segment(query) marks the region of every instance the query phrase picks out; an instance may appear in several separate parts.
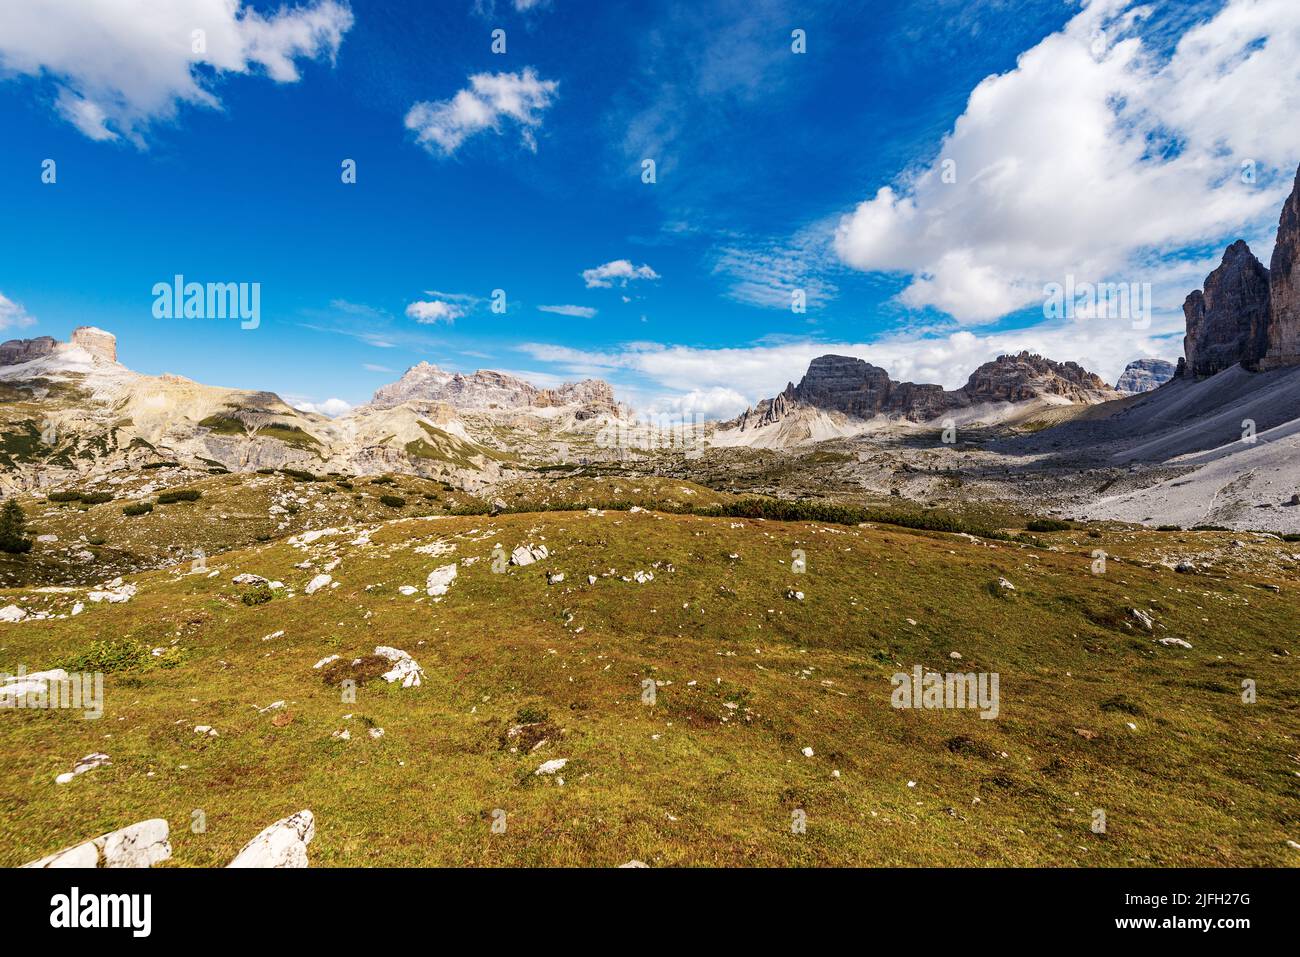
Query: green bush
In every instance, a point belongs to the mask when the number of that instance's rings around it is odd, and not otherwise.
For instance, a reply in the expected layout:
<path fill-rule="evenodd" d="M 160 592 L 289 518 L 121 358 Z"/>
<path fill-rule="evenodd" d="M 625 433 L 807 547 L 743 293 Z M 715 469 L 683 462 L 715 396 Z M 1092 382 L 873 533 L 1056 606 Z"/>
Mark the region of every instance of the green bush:
<path fill-rule="evenodd" d="M 148 501 L 129 504 L 123 507 L 122 512 L 125 516 L 132 517 L 147 514 L 153 511 L 155 503 Z"/>
<path fill-rule="evenodd" d="M 98 535 L 89 535 L 86 540 L 89 545 L 94 546 L 102 546 L 106 544 L 106 539 Z"/>
<path fill-rule="evenodd" d="M 146 470 L 153 469 L 157 469 L 167 467 L 176 467 L 180 464 L 175 461 L 162 461 L 160 462 L 152 462 L 146 463 L 141 467 Z"/>
<path fill-rule="evenodd" d="M 74 491 L 65 491 L 61 492 L 54 492 L 48 493 L 47 499 L 52 502 L 61 503 L 80 502 L 82 497 L 80 492 Z"/>
<path fill-rule="evenodd" d="M 273 591 L 265 584 L 258 584 L 241 596 L 241 601 L 248 606 L 253 606 L 263 604 L 271 601 L 274 596 Z"/>
<path fill-rule="evenodd" d="M 12 554 L 21 554 L 29 552 L 33 546 L 33 540 L 26 536 L 26 519 L 23 511 L 15 499 L 7 499 L 0 511 L 0 551 Z"/>
<path fill-rule="evenodd" d="M 1163 532 L 1171 532 L 1182 531 L 1181 526 L 1169 524 L 1166 524 L 1157 526 L 1156 530 Z"/>
<path fill-rule="evenodd" d="M 292 478 L 296 481 L 303 482 L 315 482 L 320 480 L 318 476 L 309 471 L 285 468 L 281 470 L 282 474 Z"/>
<path fill-rule="evenodd" d="M 406 500 L 400 496 L 385 494 L 380 496 L 380 501 L 383 505 L 394 508 L 400 508 L 406 506 Z"/>
<path fill-rule="evenodd" d="M 192 489 L 181 489 L 162 493 L 157 497 L 157 504 L 169 504 L 180 502 L 196 501 L 202 497 L 202 492 Z"/>
<path fill-rule="evenodd" d="M 80 502 L 88 505 L 101 504 L 112 501 L 114 496 L 110 493 L 106 492 L 94 492 L 90 493 L 80 493 Z"/>
<path fill-rule="evenodd" d="M 1056 519 L 1045 518 L 1031 520 L 1026 525 L 1026 531 L 1041 533 L 1046 532 L 1066 531 L 1072 529 L 1073 525 L 1069 522 Z"/>
<path fill-rule="evenodd" d="M 154 662 L 149 648 L 134 639 L 125 638 L 95 641 L 85 651 L 67 660 L 63 666 L 70 672 L 102 672 L 106 673 L 144 667 Z"/>

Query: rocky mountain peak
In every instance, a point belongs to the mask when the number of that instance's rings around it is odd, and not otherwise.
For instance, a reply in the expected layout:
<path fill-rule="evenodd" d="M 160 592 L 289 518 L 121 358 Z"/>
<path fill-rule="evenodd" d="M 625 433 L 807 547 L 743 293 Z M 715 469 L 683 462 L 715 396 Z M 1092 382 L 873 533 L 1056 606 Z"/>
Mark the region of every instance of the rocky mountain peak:
<path fill-rule="evenodd" d="M 1269 273 L 1270 281 L 1270 309 L 1266 331 L 1267 349 L 1260 367 L 1269 368 L 1278 366 L 1300 364 L 1300 168 L 1292 192 L 1283 207 Z"/>
<path fill-rule="evenodd" d="M 1152 391 L 1174 377 L 1176 373 L 1176 366 L 1167 360 L 1152 358 L 1142 358 L 1130 362 L 1117 382 L 1115 387 L 1118 392 L 1134 394 Z"/>
<path fill-rule="evenodd" d="M 790 385 L 776 397 L 760 402 L 730 423 L 740 429 L 752 429 L 777 422 L 800 406 L 866 419 L 879 415 L 894 415 L 917 422 L 932 418 L 946 411 L 984 403 L 1017 403 L 1050 396 L 1088 405 L 1118 396 L 1102 379 L 1073 362 L 1060 363 L 1026 351 L 1015 355 L 1003 355 L 977 368 L 962 388 L 947 392 L 941 385 L 893 381 L 885 370 L 856 357 L 829 355 L 814 358 L 797 386 Z"/>
<path fill-rule="evenodd" d="M 1300 169 L 1294 187 L 1282 210 L 1270 269 L 1263 266 L 1241 239 L 1228 246 L 1220 265 L 1207 276 L 1203 290 L 1192 291 L 1184 303 L 1186 326 L 1183 360 L 1179 361 L 1178 374 L 1209 376 L 1238 363 L 1251 371 L 1300 364 Z"/>
<path fill-rule="evenodd" d="M 116 362 L 116 338 L 113 334 L 93 326 L 80 326 L 72 332 L 70 342 L 72 346 L 79 347 L 92 354 L 112 362 Z"/>
<path fill-rule="evenodd" d="M 443 402 L 460 411 L 540 409 L 577 405 L 577 418 L 588 418 L 604 413 L 614 414 L 618 411 L 612 387 L 602 380 L 590 379 L 575 383 L 567 383 L 552 389 L 541 389 L 526 381 L 510 374 L 492 370 L 479 370 L 469 375 L 445 372 L 429 362 L 421 362 L 410 368 L 398 381 L 378 389 L 369 405 L 373 408 L 390 408 L 410 401 Z"/>
<path fill-rule="evenodd" d="M 1266 352 L 1266 329 L 1269 310 L 1269 272 L 1255 256 L 1244 241 L 1239 240 L 1227 248 L 1220 265 L 1206 277 L 1204 291 L 1198 290 L 1189 295 L 1184 304 L 1186 327 L 1184 346 L 1188 369 L 1197 376 L 1211 375 L 1238 363 L 1254 365 Z"/>
<path fill-rule="evenodd" d="M 21 364 L 50 356 L 73 349 L 81 349 L 93 356 L 111 362 L 116 362 L 116 337 L 107 331 L 91 326 L 80 326 L 73 331 L 69 342 L 63 343 L 49 336 L 43 336 L 30 339 L 13 339 L 0 344 L 0 366 Z"/>

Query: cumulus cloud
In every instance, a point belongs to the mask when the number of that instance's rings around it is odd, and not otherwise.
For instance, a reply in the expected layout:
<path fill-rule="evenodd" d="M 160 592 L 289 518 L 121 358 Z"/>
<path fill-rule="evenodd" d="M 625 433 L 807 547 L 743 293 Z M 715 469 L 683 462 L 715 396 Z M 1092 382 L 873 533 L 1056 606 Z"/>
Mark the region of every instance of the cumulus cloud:
<path fill-rule="evenodd" d="M 1291 0 L 1228 0 L 1214 16 L 1187 30 L 1167 52 L 1143 35 L 1149 10 L 1125 0 L 1090 0 L 1064 28 L 1021 55 L 1014 70 L 981 81 L 934 158 L 879 189 L 839 223 L 834 248 L 844 263 L 861 270 L 903 273 L 912 279 L 899 300 L 913 308 L 934 307 L 964 324 L 982 324 L 1042 300 L 1044 285 L 1074 274 L 1079 281 L 1149 281 L 1143 271 L 1166 255 L 1274 225 L 1300 153 L 1300 5 Z"/>
<path fill-rule="evenodd" d="M 332 418 L 339 416 L 351 411 L 353 405 L 340 398 L 332 397 L 319 403 L 307 401 L 297 403 L 294 408 L 304 412 L 320 414 Z"/>
<path fill-rule="evenodd" d="M 338 0 L 317 0 L 264 15 L 237 0 L 43 0 L 39 3 L 0 3 L 0 72 L 35 77 L 54 86 L 56 110 L 85 135 L 95 140 L 125 139 L 143 146 L 143 135 L 151 123 L 173 119 L 182 104 L 220 108 L 213 81 L 226 74 L 246 74 L 259 70 L 278 83 L 298 81 L 298 59 L 333 58 L 354 21 L 349 6 Z"/>
<path fill-rule="evenodd" d="M 417 141 L 430 152 L 450 156 L 472 135 L 488 130 L 500 133 L 504 120 L 518 126 L 523 144 L 531 151 L 536 152 L 536 130 L 541 127 L 543 113 L 553 102 L 558 85 L 556 81 L 541 80 L 530 66 L 519 73 L 482 73 L 469 76 L 469 86 L 448 100 L 416 102 L 405 116 L 405 127 L 415 133 Z"/>
<path fill-rule="evenodd" d="M 661 278 L 652 268 L 645 264 L 635 268 L 629 259 L 621 259 L 605 263 L 600 266 L 584 270 L 582 276 L 588 288 L 609 288 L 615 285 L 626 286 L 629 282 L 639 280 L 656 280 Z"/>
<path fill-rule="evenodd" d="M 539 311 L 577 318 L 593 318 L 597 313 L 596 308 L 573 305 L 540 305 L 536 307 Z"/>
<path fill-rule="evenodd" d="M 731 419 L 740 414 L 751 404 L 744 395 L 729 387 L 716 386 L 705 389 L 698 389 L 682 394 L 654 396 L 644 407 L 642 411 L 653 419 L 662 419 L 675 422 L 686 422 Z"/>
<path fill-rule="evenodd" d="M 36 323 L 35 318 L 29 315 L 23 307 L 9 299 L 4 294 L 0 293 L 0 330 L 28 327 Z"/>
<path fill-rule="evenodd" d="M 452 324 L 458 318 L 462 317 L 466 313 L 462 307 L 441 300 L 414 301 L 406 307 L 405 313 L 407 317 L 415 319 L 420 324 L 435 324 L 441 322 Z"/>

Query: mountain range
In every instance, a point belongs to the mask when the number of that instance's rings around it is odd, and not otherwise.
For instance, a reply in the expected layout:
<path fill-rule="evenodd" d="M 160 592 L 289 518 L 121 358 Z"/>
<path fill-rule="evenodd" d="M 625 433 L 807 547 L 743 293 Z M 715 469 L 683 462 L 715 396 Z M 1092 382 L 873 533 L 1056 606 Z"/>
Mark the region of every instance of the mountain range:
<path fill-rule="evenodd" d="M 362 405 L 335 419 L 294 408 L 273 392 L 220 388 L 170 374 L 149 377 L 120 364 L 113 334 L 83 325 L 64 344 L 48 336 L 0 343 L 0 488 L 40 490 L 81 475 L 173 461 L 218 472 L 286 469 L 345 474 L 401 472 L 444 481 L 473 492 L 489 488 L 521 469 L 548 463 L 635 459 L 656 446 L 653 429 L 618 402 L 610 384 L 594 378 L 545 389 L 498 370 L 458 374 L 421 361 Z M 1194 512 L 1206 496 L 1217 500 L 1223 475 L 1245 489 L 1264 476 L 1283 484 L 1300 417 L 1300 328 L 1300 173 L 1284 206 L 1270 268 L 1265 268 L 1242 240 L 1228 246 L 1221 263 L 1185 301 L 1185 353 L 1175 368 L 1161 359 L 1134 360 L 1114 388 L 1079 365 L 1024 352 L 999 357 L 978 367 L 960 389 L 892 380 L 886 370 L 854 356 L 826 355 L 814 359 L 799 382 L 728 421 L 692 428 L 689 437 L 694 453 L 741 448 L 791 451 L 833 440 L 889 441 L 948 430 L 987 432 L 1014 450 L 1056 448 L 1069 441 L 1099 462 L 1120 457 L 1177 472 L 1207 470 L 1195 493 L 1179 493 Z M 1162 512 L 1148 488 L 1130 490 L 1142 504 L 1122 503 L 1121 512 Z"/>

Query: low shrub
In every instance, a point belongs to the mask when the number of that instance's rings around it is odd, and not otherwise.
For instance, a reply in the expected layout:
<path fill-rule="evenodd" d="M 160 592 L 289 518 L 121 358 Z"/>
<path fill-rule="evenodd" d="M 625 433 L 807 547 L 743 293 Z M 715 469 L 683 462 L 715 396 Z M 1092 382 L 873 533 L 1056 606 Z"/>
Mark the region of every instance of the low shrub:
<path fill-rule="evenodd" d="M 1069 522 L 1056 519 L 1047 518 L 1030 520 L 1026 525 L 1026 530 L 1032 532 L 1041 533 L 1048 532 L 1065 531 L 1073 529 L 1073 525 Z"/>
<path fill-rule="evenodd" d="M 383 505 L 394 508 L 400 508 L 406 506 L 406 500 L 399 496 L 388 494 L 380 495 L 380 501 Z"/>
<path fill-rule="evenodd" d="M 155 503 L 148 501 L 143 502 L 133 503 L 123 506 L 122 513 L 126 516 L 132 517 L 147 514 L 153 511 Z"/>
<path fill-rule="evenodd" d="M 181 489 L 165 492 L 160 494 L 157 499 L 157 504 L 170 504 L 180 502 L 186 502 L 199 500 L 203 495 L 200 491 L 192 489 Z"/>

